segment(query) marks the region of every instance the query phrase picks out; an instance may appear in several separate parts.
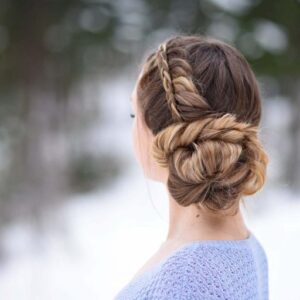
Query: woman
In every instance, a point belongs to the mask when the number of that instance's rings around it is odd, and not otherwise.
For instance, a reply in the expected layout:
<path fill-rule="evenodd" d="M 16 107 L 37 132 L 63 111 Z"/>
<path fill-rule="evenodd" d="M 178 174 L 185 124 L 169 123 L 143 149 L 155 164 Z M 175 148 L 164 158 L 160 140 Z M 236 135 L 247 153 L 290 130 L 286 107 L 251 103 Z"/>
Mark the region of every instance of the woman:
<path fill-rule="evenodd" d="M 146 58 L 132 96 L 134 115 L 133 135 L 135 154 L 147 177 L 165 184 L 168 192 L 169 200 L 169 227 L 166 239 L 157 251 L 117 295 L 115 300 L 148 299 L 223 299 L 234 300 L 252 299 L 263 300 L 268 299 L 268 263 L 265 251 L 253 233 L 245 224 L 240 209 L 240 204 L 245 196 L 254 194 L 264 186 L 268 157 L 258 138 L 258 127 L 261 117 L 261 99 L 256 79 L 249 65 L 240 52 L 230 45 L 215 39 L 198 35 L 189 36 L 179 35 L 168 39 Z"/>

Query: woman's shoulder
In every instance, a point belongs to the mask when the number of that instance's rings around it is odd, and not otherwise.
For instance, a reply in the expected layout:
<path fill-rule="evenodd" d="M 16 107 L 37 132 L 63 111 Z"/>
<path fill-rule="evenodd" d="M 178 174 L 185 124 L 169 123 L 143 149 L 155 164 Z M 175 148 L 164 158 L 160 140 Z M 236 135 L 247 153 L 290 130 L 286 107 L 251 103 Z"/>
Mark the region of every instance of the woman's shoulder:
<path fill-rule="evenodd" d="M 180 247 L 160 263 L 128 284 L 116 299 L 160 299 L 165 300 L 188 299 L 192 300 L 197 299 L 264 299 L 268 299 L 268 280 L 265 265 L 260 263 L 265 260 L 265 253 L 262 246 L 254 236 L 247 240 L 233 241 L 197 241 L 191 242 Z M 260 282 L 258 287 L 258 277 Z"/>
<path fill-rule="evenodd" d="M 198 270 L 204 267 L 214 267 L 211 265 L 216 264 L 220 265 L 222 261 L 222 265 L 227 264 L 234 263 L 238 260 L 252 261 L 256 257 L 266 258 L 266 253 L 261 243 L 252 232 L 248 239 L 236 240 L 200 240 L 192 241 L 181 246 L 165 259 L 160 265 L 160 269 L 176 268 L 192 266 Z"/>
<path fill-rule="evenodd" d="M 243 295 L 248 295 L 250 299 L 254 299 L 252 294 L 257 292 L 257 274 L 262 274 L 266 289 L 267 291 L 267 277 L 265 272 L 257 269 L 259 260 L 265 258 L 263 249 L 260 243 L 254 238 L 244 242 L 226 241 L 202 243 L 200 242 L 192 242 L 182 247 L 162 263 L 155 271 L 152 275 L 150 288 L 148 292 L 152 296 L 148 299 L 176 299 L 177 295 L 181 299 L 211 299 L 225 299 L 224 296 L 233 299 L 243 299 Z M 242 298 L 238 298 L 240 294 Z"/>
<path fill-rule="evenodd" d="M 238 265 L 240 261 L 245 265 L 246 263 L 251 264 L 253 263 L 253 252 L 260 252 L 262 249 L 259 244 L 251 243 L 235 243 L 235 241 L 219 241 L 191 242 L 181 247 L 161 263 L 158 269 L 161 274 L 180 274 L 181 278 L 183 274 L 188 273 L 188 277 L 195 276 L 203 276 L 208 269 L 210 274 L 217 273 L 223 268 L 228 268 L 231 266 Z"/>

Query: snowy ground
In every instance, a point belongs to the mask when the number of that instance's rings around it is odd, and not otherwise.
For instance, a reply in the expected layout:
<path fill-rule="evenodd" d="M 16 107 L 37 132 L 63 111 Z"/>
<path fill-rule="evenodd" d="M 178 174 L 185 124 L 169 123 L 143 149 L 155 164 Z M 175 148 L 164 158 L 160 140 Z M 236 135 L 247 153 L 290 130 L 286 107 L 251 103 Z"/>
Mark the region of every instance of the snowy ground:
<path fill-rule="evenodd" d="M 111 299 L 143 263 L 157 248 L 162 241 L 167 231 L 167 202 L 166 193 L 162 185 L 145 179 L 139 168 L 135 167 L 105 191 L 74 199 L 61 208 L 53 222 L 49 222 L 49 228 L 42 237 L 38 238 L 26 224 L 19 224 L 6 229 L 2 234 L 6 252 L 10 256 L 0 267 L 0 298 L 7 300 L 24 300 Z M 299 276 L 300 264 L 299 254 L 300 250 L 300 201 L 282 190 L 277 191 L 266 188 L 255 198 L 249 198 L 246 203 L 246 211 L 243 207 L 244 215 L 249 228 L 254 232 L 265 248 L 269 259 L 270 293 L 270 300 L 300 300 Z"/>

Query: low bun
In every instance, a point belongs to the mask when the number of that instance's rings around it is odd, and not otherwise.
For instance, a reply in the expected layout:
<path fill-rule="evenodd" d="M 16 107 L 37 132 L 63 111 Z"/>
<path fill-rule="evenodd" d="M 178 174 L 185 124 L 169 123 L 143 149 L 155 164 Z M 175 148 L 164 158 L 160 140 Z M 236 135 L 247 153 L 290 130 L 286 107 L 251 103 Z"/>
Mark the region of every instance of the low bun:
<path fill-rule="evenodd" d="M 220 117 L 213 116 L 190 122 L 180 122 L 171 124 L 156 135 L 153 143 L 152 154 L 160 166 L 169 168 L 169 175 L 167 184 L 170 193 L 175 200 L 184 207 L 194 203 L 203 205 L 214 211 L 230 208 L 236 204 L 238 199 L 245 195 L 250 195 L 260 190 L 265 181 L 268 157 L 257 136 L 258 128 L 252 124 L 237 121 L 234 115 L 226 113 Z"/>

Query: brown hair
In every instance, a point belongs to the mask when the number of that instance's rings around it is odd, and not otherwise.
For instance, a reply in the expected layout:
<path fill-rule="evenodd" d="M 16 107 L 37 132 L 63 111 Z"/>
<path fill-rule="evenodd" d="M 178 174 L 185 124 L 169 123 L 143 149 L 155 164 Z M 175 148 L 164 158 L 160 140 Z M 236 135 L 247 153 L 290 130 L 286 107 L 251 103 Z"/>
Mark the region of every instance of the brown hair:
<path fill-rule="evenodd" d="M 247 61 L 241 53 L 233 47 L 217 39 L 196 35 L 189 36 L 179 35 L 170 38 L 162 43 L 157 50 L 152 52 L 145 58 L 140 79 L 137 86 L 137 94 L 138 104 L 143 116 L 143 121 L 155 136 L 151 154 L 162 167 L 167 167 L 169 171 L 167 186 L 172 197 L 182 206 L 194 204 L 208 208 L 211 212 L 215 212 L 235 207 L 237 212 L 239 201 L 243 195 L 251 195 L 261 189 L 265 181 L 268 157 L 258 138 L 258 127 L 261 117 L 261 99 L 256 79 Z"/>

